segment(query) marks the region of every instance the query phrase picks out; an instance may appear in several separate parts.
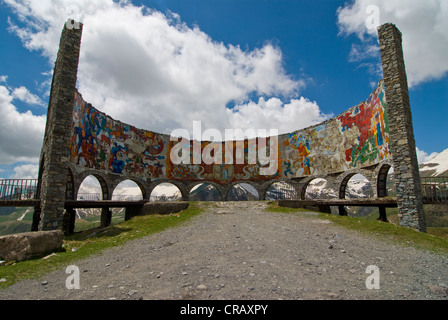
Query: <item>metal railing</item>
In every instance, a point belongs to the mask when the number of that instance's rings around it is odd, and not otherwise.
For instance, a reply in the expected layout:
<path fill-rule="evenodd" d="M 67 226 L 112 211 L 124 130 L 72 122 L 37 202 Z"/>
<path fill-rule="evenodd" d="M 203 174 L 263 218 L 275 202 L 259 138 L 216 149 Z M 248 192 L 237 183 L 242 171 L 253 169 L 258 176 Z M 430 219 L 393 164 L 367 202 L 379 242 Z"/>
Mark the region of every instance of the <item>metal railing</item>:
<path fill-rule="evenodd" d="M 148 199 L 152 202 L 163 202 L 174 201 L 178 201 L 182 200 L 180 195 L 176 194 L 169 196 L 165 195 L 155 196 L 150 196 L 150 199 Z"/>
<path fill-rule="evenodd" d="M 100 193 L 78 193 L 77 196 L 77 200 L 82 201 L 97 201 L 102 200 L 102 194 Z"/>
<path fill-rule="evenodd" d="M 77 198 L 78 201 L 98 201 L 103 200 L 102 195 L 102 193 L 78 193 Z M 118 201 L 138 201 L 142 200 L 142 196 L 140 195 L 113 195 L 111 200 Z"/>
<path fill-rule="evenodd" d="M 143 200 L 143 199 L 142 195 L 112 195 L 112 200 L 117 201 L 139 201 Z"/>
<path fill-rule="evenodd" d="M 448 176 L 439 176 L 437 177 L 421 177 L 423 197 L 426 200 L 432 202 L 448 202 Z"/>
<path fill-rule="evenodd" d="M 0 179 L 0 201 L 15 201 L 37 199 L 38 197 L 38 179 Z"/>

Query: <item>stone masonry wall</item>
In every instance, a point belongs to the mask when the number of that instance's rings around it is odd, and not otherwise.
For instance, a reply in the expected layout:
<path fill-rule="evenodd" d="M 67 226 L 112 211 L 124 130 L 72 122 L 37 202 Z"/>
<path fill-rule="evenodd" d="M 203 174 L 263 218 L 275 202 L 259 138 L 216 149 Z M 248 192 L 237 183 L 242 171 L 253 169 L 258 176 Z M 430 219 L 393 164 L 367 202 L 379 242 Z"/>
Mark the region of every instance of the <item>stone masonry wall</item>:
<path fill-rule="evenodd" d="M 287 180 L 302 194 L 301 188 L 320 175 L 332 175 L 336 189 L 340 189 L 339 196 L 344 197 L 344 183 L 355 173 L 363 169 L 370 170 L 369 180 L 377 180 L 377 168 L 382 168 L 392 155 L 396 179 L 396 188 L 401 225 L 425 231 L 425 225 L 420 181 L 416 156 L 406 75 L 401 44 L 401 34 L 393 24 L 382 25 L 378 30 L 383 68 L 384 79 L 366 101 L 350 109 L 345 113 L 323 124 L 282 136 L 273 154 L 278 154 L 280 164 L 277 172 L 272 176 L 259 177 L 257 164 L 235 166 L 216 164 L 206 166 L 190 165 L 185 168 L 180 165 L 164 171 L 162 161 L 166 154 L 167 166 L 171 163 L 168 157 L 172 141 L 166 137 L 150 132 L 140 130 L 109 118 L 83 101 L 75 87 L 77 75 L 82 31 L 82 24 L 77 28 L 63 28 L 58 55 L 55 66 L 48 110 L 46 130 L 41 156 L 39 173 L 41 206 L 35 209 L 33 230 L 50 230 L 63 228 L 63 216 L 67 187 L 67 183 L 71 181 L 70 189 L 74 196 L 81 177 L 93 173 L 97 178 L 106 175 L 103 182 L 103 199 L 109 199 L 113 189 L 120 180 L 128 177 L 137 182 L 147 197 L 160 182 L 172 182 L 181 189 L 183 199 L 187 201 L 189 191 L 199 182 L 211 183 L 219 188 L 223 201 L 234 183 L 249 182 L 254 186 L 263 200 L 267 189 L 273 182 Z M 342 145 L 333 150 L 338 144 L 326 140 L 329 124 L 334 124 L 336 132 L 344 136 Z M 100 130 L 107 121 L 113 122 L 117 137 L 123 137 L 123 141 L 114 140 Z M 90 113 L 94 121 L 76 122 L 76 111 L 84 115 Z M 316 152 L 316 159 L 322 157 L 329 160 L 324 163 L 316 163 L 316 171 L 312 170 L 311 156 Z M 93 123 L 91 130 L 97 136 L 77 134 Z M 98 147 L 103 140 L 111 147 L 102 153 Z M 137 155 L 134 162 L 128 160 L 129 149 Z M 141 169 L 147 167 L 151 169 L 148 173 Z M 363 141 L 354 145 L 352 141 Z M 177 175 L 172 174 L 177 167 Z M 334 166 L 327 165 L 336 161 Z M 128 168 L 129 163 L 135 164 Z M 314 135 L 306 133 L 313 131 Z M 339 162 L 346 165 L 341 167 Z"/>
<path fill-rule="evenodd" d="M 396 192 L 400 219 L 400 224 L 404 226 L 415 228 L 421 231 L 426 230 L 422 198 L 421 186 L 416 153 L 411 111 L 408 90 L 407 78 L 405 68 L 402 46 L 402 35 L 395 25 L 389 23 L 383 25 L 378 28 L 383 74 L 385 86 L 389 117 L 390 135 L 390 147 L 393 157 Z"/>
<path fill-rule="evenodd" d="M 108 174 L 110 173 L 138 179 L 156 180 L 165 179 L 180 181 L 211 181 L 220 185 L 227 185 L 237 181 L 249 181 L 260 182 L 276 179 L 287 179 L 339 172 L 373 166 L 390 158 L 389 141 L 389 128 L 384 85 L 382 80 L 366 100 L 335 117 L 317 125 L 278 136 L 277 146 L 271 151 L 279 155 L 275 157 L 277 170 L 270 175 L 264 175 L 261 171 L 262 165 L 249 161 L 251 154 L 266 152 L 264 148 L 256 150 L 259 143 L 262 147 L 267 143 L 245 138 L 244 146 L 237 146 L 237 141 L 228 141 L 220 143 L 210 144 L 206 141 L 201 142 L 201 161 L 192 164 L 188 155 L 189 163 L 175 163 L 170 157 L 179 150 L 191 153 L 193 141 L 189 140 L 174 143 L 169 135 L 141 129 L 114 119 L 85 101 L 79 92 L 75 93 L 72 134 L 70 147 L 71 151 L 71 162 L 78 168 L 91 169 Z M 227 142 L 231 144 L 230 163 L 226 161 L 228 155 Z M 213 155 L 208 151 L 213 144 Z"/>
<path fill-rule="evenodd" d="M 77 76 L 82 29 L 82 23 L 78 28 L 69 29 L 64 25 L 60 40 L 60 45 L 54 70 L 47 116 L 47 121 L 44 141 L 41 153 L 39 176 L 41 183 L 41 206 L 35 210 L 35 226 L 38 222 L 38 230 L 51 230 L 61 228 L 62 224 L 65 200 L 70 149 L 69 149 L 75 88 Z"/>

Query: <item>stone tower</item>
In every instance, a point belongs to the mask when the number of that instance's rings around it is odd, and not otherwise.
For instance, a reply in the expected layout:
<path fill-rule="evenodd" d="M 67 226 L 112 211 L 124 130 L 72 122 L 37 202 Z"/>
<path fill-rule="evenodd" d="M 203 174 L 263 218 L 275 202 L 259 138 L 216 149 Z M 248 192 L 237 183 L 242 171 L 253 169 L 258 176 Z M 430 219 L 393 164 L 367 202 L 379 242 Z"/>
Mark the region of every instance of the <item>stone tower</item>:
<path fill-rule="evenodd" d="M 63 215 L 66 196 L 66 190 L 68 170 L 68 165 L 70 157 L 70 142 L 74 101 L 82 31 L 82 23 L 71 24 L 69 20 L 64 26 L 61 35 L 59 49 L 54 69 L 47 115 L 45 134 L 40 157 L 39 177 L 41 206 L 35 209 L 32 230 L 49 230 L 62 228 Z"/>
<path fill-rule="evenodd" d="M 402 45 L 402 35 L 395 25 L 388 23 L 378 27 L 378 33 L 382 63 L 383 75 L 385 86 L 389 120 L 390 132 L 390 147 L 393 158 L 394 175 L 400 222 L 400 225 L 414 228 L 422 231 L 426 231 L 426 227 L 423 206 L 421 184 L 418 165 L 413 130 L 412 118 L 408 90 L 407 78 L 405 68 Z"/>

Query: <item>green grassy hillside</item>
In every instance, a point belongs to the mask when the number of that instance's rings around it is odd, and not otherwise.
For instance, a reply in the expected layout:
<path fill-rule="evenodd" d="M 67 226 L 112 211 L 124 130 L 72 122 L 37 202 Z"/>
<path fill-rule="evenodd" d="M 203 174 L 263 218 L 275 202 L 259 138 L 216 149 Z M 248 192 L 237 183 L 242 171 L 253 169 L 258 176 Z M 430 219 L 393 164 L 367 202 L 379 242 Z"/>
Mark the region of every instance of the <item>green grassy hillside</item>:
<path fill-rule="evenodd" d="M 0 235 L 5 235 L 18 233 L 31 231 L 31 227 L 33 215 L 33 207 L 16 207 L 18 208 L 10 207 L 2 207 L 0 210 Z"/>

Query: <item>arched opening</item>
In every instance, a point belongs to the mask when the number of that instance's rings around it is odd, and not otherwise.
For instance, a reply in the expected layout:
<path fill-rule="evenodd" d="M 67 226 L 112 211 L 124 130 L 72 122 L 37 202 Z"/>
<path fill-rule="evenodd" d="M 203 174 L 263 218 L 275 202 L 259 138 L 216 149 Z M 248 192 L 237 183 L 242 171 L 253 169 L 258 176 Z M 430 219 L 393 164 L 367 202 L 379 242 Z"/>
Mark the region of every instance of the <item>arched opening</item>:
<path fill-rule="evenodd" d="M 111 200 L 118 201 L 134 201 L 143 200 L 143 195 L 141 190 L 139 186 L 134 181 L 130 180 L 124 180 L 119 183 L 115 188 L 112 194 Z M 126 207 L 115 207 L 110 209 L 112 213 L 110 218 L 111 218 L 110 222 L 113 224 L 119 223 L 125 221 Z"/>
<path fill-rule="evenodd" d="M 337 193 L 335 189 L 329 185 L 329 183 L 326 179 L 322 178 L 314 178 L 305 185 L 302 190 L 301 199 L 308 200 L 318 200 L 333 199 L 337 198 Z M 333 214 L 337 214 L 339 208 L 336 206 L 330 206 L 328 212 L 331 212 Z"/>
<path fill-rule="evenodd" d="M 99 181 L 95 176 L 91 175 L 89 175 L 83 180 L 79 187 L 77 195 L 77 200 L 80 201 L 90 201 L 101 200 L 103 199 L 103 195 L 101 185 Z"/>
<path fill-rule="evenodd" d="M 265 199 L 268 200 L 292 200 L 299 199 L 298 193 L 293 185 L 285 181 L 278 181 L 270 185 L 266 192 L 266 196 Z"/>
<path fill-rule="evenodd" d="M 378 198 L 381 198 L 389 196 L 396 196 L 396 192 L 394 184 L 393 173 L 393 169 L 390 164 L 384 163 L 381 167 L 378 173 L 377 182 L 377 194 Z M 387 222 L 388 220 L 387 215 L 387 211 L 386 207 L 378 207 L 379 215 L 378 221 L 379 220 Z M 398 223 L 398 215 L 393 215 L 391 222 Z M 394 208 L 390 209 L 393 213 L 398 211 Z"/>
<path fill-rule="evenodd" d="M 337 198 L 337 195 L 336 190 L 332 189 L 334 188 L 329 187 L 328 182 L 326 179 L 320 178 L 315 178 L 308 183 L 304 190 L 305 194 L 304 195 L 304 199 L 308 200 L 317 199 L 332 199 Z"/>
<path fill-rule="evenodd" d="M 77 232 L 89 229 L 100 227 L 101 223 L 101 208 L 76 208 L 75 211 L 76 212 L 75 216 L 74 231 Z M 98 201 L 103 199 L 103 194 L 101 185 L 98 179 L 92 175 L 88 175 L 82 182 L 78 190 L 77 197 L 77 201 Z"/>
<path fill-rule="evenodd" d="M 229 191 L 227 195 L 227 200 L 230 201 L 252 201 L 259 200 L 259 195 L 257 190 L 251 185 L 247 183 L 238 183 L 234 185 L 233 185 L 231 189 Z"/>
<path fill-rule="evenodd" d="M 189 194 L 189 201 L 219 201 L 221 200 L 221 196 L 220 192 L 217 187 L 216 188 L 213 184 L 207 183 L 201 183 L 199 184 L 198 184 L 192 188 Z"/>
<path fill-rule="evenodd" d="M 395 196 L 396 192 L 394 187 L 393 174 L 392 176 L 393 170 L 390 164 L 383 164 L 378 173 L 377 188 L 377 193 L 379 198 L 389 196 Z"/>
<path fill-rule="evenodd" d="M 119 183 L 115 188 L 112 194 L 112 200 L 121 201 L 132 201 L 143 200 L 143 195 L 141 190 L 139 186 L 134 181 L 130 180 L 124 180 Z"/>
<path fill-rule="evenodd" d="M 374 196 L 373 189 L 369 181 L 364 175 L 360 174 L 356 174 L 349 178 L 346 185 L 345 194 L 345 198 L 348 199 L 371 198 L 375 197 Z"/>
<path fill-rule="evenodd" d="M 180 189 L 175 185 L 171 183 L 162 183 L 158 185 L 152 190 L 152 191 L 150 195 L 150 201 L 177 201 L 182 200 L 182 195 Z"/>
<path fill-rule="evenodd" d="M 359 199 L 374 198 L 374 192 L 370 182 L 364 175 L 360 174 L 354 174 L 345 178 L 341 186 L 341 191 L 343 188 L 344 192 L 339 194 L 341 199 Z M 378 208 L 374 207 L 346 206 L 345 206 L 345 210 L 347 215 L 357 217 L 364 217 L 369 215 L 373 213 Z"/>

